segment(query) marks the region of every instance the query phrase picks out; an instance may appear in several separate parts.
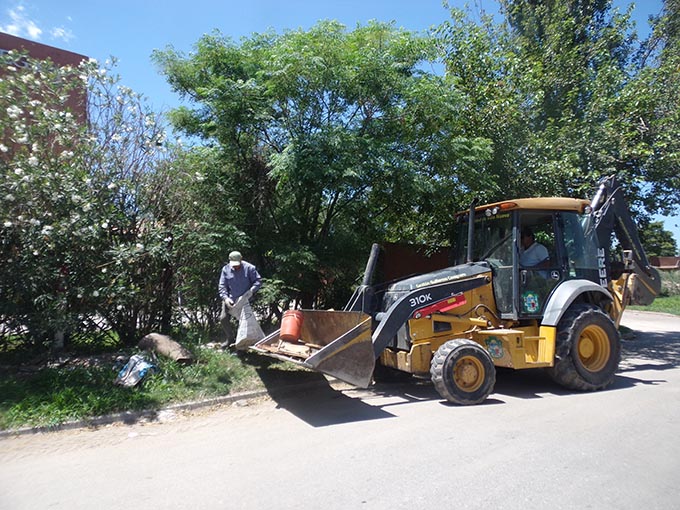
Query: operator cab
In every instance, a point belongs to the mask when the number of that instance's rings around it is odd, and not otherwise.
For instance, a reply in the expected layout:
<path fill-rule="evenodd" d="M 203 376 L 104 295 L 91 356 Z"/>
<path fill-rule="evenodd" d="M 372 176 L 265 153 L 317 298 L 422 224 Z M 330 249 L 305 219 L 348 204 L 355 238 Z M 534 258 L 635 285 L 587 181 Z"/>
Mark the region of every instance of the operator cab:
<path fill-rule="evenodd" d="M 585 234 L 588 201 L 565 198 L 535 198 L 509 201 L 478 207 L 474 210 L 474 232 L 472 238 L 471 261 L 468 246 L 469 213 L 460 213 L 457 218 L 456 264 L 485 261 L 491 267 L 493 275 L 493 289 L 498 310 L 503 319 L 541 318 L 551 294 L 560 283 L 566 280 L 581 278 L 600 283 L 598 275 L 597 240 L 594 234 Z"/>

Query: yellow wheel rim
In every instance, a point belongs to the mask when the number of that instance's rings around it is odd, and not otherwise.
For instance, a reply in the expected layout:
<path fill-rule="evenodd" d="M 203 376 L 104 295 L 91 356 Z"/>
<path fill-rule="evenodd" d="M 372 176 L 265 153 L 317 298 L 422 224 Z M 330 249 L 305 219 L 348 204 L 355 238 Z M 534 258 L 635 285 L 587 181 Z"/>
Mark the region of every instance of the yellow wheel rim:
<path fill-rule="evenodd" d="M 485 374 L 485 370 L 480 360 L 472 356 L 466 356 L 457 361 L 453 369 L 454 381 L 457 387 L 466 392 L 473 392 L 479 389 L 483 385 Z"/>
<path fill-rule="evenodd" d="M 601 327 L 594 325 L 590 325 L 585 328 L 581 334 L 578 344 L 578 354 L 580 362 L 585 369 L 591 372 L 597 372 L 603 369 L 606 365 L 611 355 L 611 348 L 609 339 L 607 334 Z"/>

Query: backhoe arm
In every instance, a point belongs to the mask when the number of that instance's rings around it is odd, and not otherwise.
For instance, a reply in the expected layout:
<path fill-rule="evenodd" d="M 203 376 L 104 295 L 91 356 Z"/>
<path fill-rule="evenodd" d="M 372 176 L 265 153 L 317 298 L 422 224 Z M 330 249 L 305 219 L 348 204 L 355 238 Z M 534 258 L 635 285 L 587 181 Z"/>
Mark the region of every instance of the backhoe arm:
<path fill-rule="evenodd" d="M 608 279 L 615 279 L 612 275 L 612 264 L 606 248 L 610 245 L 612 232 L 614 232 L 624 251 L 624 272 L 630 273 L 633 280 L 629 283 L 631 304 L 647 305 L 651 303 L 661 290 L 661 282 L 659 273 L 649 262 L 644 249 L 640 241 L 637 228 L 632 218 L 621 188 L 615 176 L 611 176 L 601 179 L 598 190 L 591 202 L 592 214 L 592 222 L 587 229 L 595 232 L 598 240 L 598 244 L 605 253 L 605 262 Z"/>

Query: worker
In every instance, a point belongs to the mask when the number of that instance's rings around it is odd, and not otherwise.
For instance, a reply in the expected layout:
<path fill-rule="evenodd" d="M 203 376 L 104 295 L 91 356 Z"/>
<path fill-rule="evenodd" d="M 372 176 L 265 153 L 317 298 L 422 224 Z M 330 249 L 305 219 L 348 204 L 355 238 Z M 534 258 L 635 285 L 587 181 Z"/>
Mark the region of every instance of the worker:
<path fill-rule="evenodd" d="M 526 227 L 521 230 L 521 242 L 520 265 L 524 267 L 535 267 L 540 265 L 549 259 L 549 252 L 545 246 L 535 241 L 534 235 L 530 228 Z"/>
<path fill-rule="evenodd" d="M 261 277 L 254 265 L 244 260 L 240 252 L 232 251 L 229 255 L 228 263 L 222 269 L 219 282 L 219 293 L 222 303 L 222 308 L 220 316 L 220 322 L 225 332 L 226 340 L 221 346 L 226 348 L 234 344 L 235 338 L 230 321 L 231 317 L 238 319 L 240 311 L 261 288 Z"/>

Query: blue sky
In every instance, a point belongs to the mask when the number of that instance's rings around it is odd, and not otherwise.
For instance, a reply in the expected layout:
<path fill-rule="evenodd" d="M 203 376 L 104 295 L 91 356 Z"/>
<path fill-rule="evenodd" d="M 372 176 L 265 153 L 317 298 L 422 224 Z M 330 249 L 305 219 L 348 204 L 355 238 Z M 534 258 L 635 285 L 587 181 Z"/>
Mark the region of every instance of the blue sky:
<path fill-rule="evenodd" d="M 177 106 L 178 100 L 150 61 L 151 51 L 171 45 L 182 52 L 189 52 L 199 37 L 216 29 L 236 40 L 254 33 L 272 29 L 278 32 L 288 29 L 309 28 L 321 19 L 336 19 L 350 28 L 373 19 L 386 22 L 393 21 L 397 26 L 416 31 L 422 31 L 447 19 L 449 15 L 440 0 L 195 0 L 119 0 L 115 2 L 95 0 L 0 0 L 0 31 L 85 55 L 103 62 L 112 56 L 118 59 L 117 71 L 121 75 L 123 84 L 144 95 L 157 112 Z M 638 0 L 633 14 L 640 34 L 648 33 L 647 16 L 661 12 L 662 0 Z M 481 10 L 494 14 L 498 8 L 497 0 L 448 0 L 451 6 L 463 7 L 467 3 L 477 16 Z M 680 247 L 680 217 L 665 218 L 665 228 L 673 232 Z M 629 2 L 624 0 L 615 0 L 614 4 L 624 11 Z"/>

